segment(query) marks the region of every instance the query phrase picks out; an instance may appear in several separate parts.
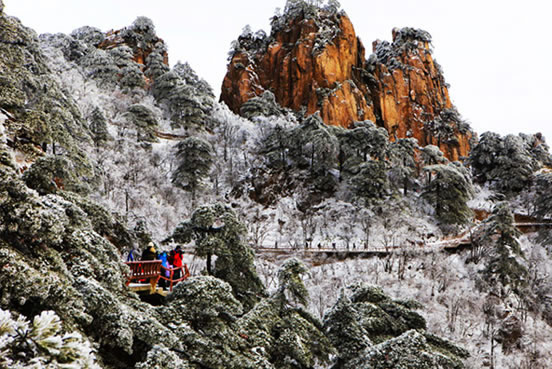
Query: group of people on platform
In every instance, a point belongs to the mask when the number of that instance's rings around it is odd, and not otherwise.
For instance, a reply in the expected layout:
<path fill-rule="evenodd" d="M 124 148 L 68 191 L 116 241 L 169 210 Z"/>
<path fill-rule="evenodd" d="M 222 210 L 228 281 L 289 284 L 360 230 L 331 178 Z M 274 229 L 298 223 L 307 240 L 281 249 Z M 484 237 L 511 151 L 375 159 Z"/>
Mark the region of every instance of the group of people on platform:
<path fill-rule="evenodd" d="M 162 272 L 166 278 L 170 278 L 170 269 L 175 269 L 173 271 L 172 280 L 177 280 L 181 278 L 182 274 L 182 267 L 184 266 L 183 259 L 183 253 L 181 247 L 179 246 L 169 252 L 166 251 L 158 252 L 153 242 L 149 242 L 147 246 L 143 251 L 139 259 L 136 254 L 137 249 L 132 249 L 127 257 L 127 261 L 146 261 L 161 260 L 163 268 Z M 167 282 L 164 278 L 159 278 L 159 287 L 166 287 Z"/>

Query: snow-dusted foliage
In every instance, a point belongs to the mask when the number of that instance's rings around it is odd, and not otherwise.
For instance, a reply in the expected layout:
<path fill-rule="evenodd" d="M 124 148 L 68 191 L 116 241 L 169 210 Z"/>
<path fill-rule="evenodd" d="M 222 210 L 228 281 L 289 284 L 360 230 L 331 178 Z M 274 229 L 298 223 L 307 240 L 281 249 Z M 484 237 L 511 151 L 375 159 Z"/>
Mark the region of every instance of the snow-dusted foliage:
<path fill-rule="evenodd" d="M 347 350 L 355 347 L 347 337 L 357 337 L 352 341 L 366 347 L 372 338 L 357 325 L 344 323 L 353 320 L 373 324 L 374 320 L 360 319 L 358 310 L 350 310 L 350 293 L 340 298 L 342 288 L 362 282 L 383 287 L 385 294 L 380 294 L 416 310 L 427 322 L 426 341 L 433 350 L 441 345 L 454 354 L 454 346 L 436 336 L 443 337 L 466 349 L 471 357 L 465 360 L 466 367 L 476 368 L 494 363 L 495 367 L 508 368 L 545 368 L 551 364 L 547 353 L 552 347 L 549 342 L 552 332 L 552 328 L 546 320 L 550 305 L 546 294 L 551 285 L 549 257 L 542 257 L 546 250 L 534 242 L 534 236 L 521 236 L 519 242 L 534 276 L 528 279 L 530 286 L 521 296 L 506 287 L 504 297 L 497 297 L 495 292 L 488 293 L 480 289 L 486 279 L 485 262 L 470 263 L 471 253 L 467 251 L 453 254 L 418 252 L 405 248 L 385 258 L 351 259 L 340 261 L 329 261 L 319 266 L 313 266 L 305 279 L 305 283 L 310 294 L 310 310 L 318 316 L 331 316 L 333 311 L 338 312 L 333 333 L 340 344 L 336 344 L 341 356 L 354 358 L 361 357 L 350 351 L 352 355 L 347 356 Z M 394 323 L 380 326 L 388 330 Z M 371 342 L 375 346 L 380 343 L 377 339 Z M 529 290 L 537 295 L 529 297 Z M 417 300 L 419 305 L 413 303 L 411 299 Z M 377 358 L 385 362 L 386 357 Z M 375 324 L 368 327 L 379 327 Z"/>
<path fill-rule="evenodd" d="M 175 185 L 183 189 L 191 192 L 192 196 L 192 201 L 195 201 L 197 190 L 202 188 L 202 184 L 205 177 L 209 174 L 214 161 L 213 156 L 213 149 L 209 143 L 198 138 L 193 137 L 189 137 L 180 142 L 176 146 L 176 155 L 177 165 L 175 170 L 172 175 L 172 180 Z"/>
<path fill-rule="evenodd" d="M 228 54 L 228 60 L 230 60 L 237 54 L 244 54 L 251 60 L 255 55 L 265 51 L 268 46 L 274 39 L 274 35 L 278 32 L 289 27 L 291 22 L 295 22 L 299 19 L 304 20 L 313 20 L 318 29 L 312 53 L 317 53 L 323 50 L 325 45 L 332 42 L 338 33 L 339 27 L 337 27 L 340 17 L 343 13 L 340 9 L 340 3 L 336 0 L 320 1 L 298 0 L 287 0 L 282 15 L 279 9 L 276 10 L 275 14 L 271 19 L 271 34 L 267 35 L 265 31 L 261 30 L 254 32 L 249 25 L 243 28 L 241 35 L 235 40 L 231 44 L 230 50 Z"/>
<path fill-rule="evenodd" d="M 240 109 L 240 115 L 248 119 L 252 119 L 259 116 L 266 116 L 264 117 L 283 115 L 284 109 L 276 102 L 274 94 L 268 90 L 262 93 L 262 95 L 254 97 L 245 102 Z"/>
<path fill-rule="evenodd" d="M 386 65 L 389 70 L 406 67 L 401 60 L 401 54 L 403 54 L 405 50 L 413 53 L 417 53 L 422 51 L 431 53 L 431 49 L 426 50 L 424 46 L 426 43 L 430 44 L 432 39 L 431 35 L 426 31 L 408 27 L 403 28 L 394 28 L 393 31 L 394 39 L 392 43 L 385 41 L 377 41 L 376 45 L 375 54 L 377 61 Z"/>
<path fill-rule="evenodd" d="M 534 204 L 535 213 L 540 221 L 549 221 L 552 217 L 552 173 L 548 172 L 541 173 L 536 176 L 535 187 L 535 195 L 533 200 Z M 540 231 L 540 237 L 543 243 L 548 246 L 552 245 L 552 233 L 550 228 L 542 228 Z"/>
<path fill-rule="evenodd" d="M 104 32 L 85 26 L 68 35 L 44 35 L 39 39 L 17 21 L 0 14 L 0 69 L 11 72 L 0 76 L 0 305 L 14 316 L 35 317 L 45 310 L 54 310 L 67 331 L 80 331 L 96 350 L 103 367 L 172 368 L 295 368 L 350 367 L 457 368 L 465 353 L 449 340 L 469 349 L 466 367 L 550 368 L 552 270 L 546 248 L 532 236 L 518 235 L 519 217 L 537 215 L 544 224 L 550 219 L 548 149 L 541 135 L 483 136 L 470 161 L 471 170 L 485 187 L 472 186 L 470 172 L 459 162 L 450 163 L 437 146 L 419 147 L 415 139 L 396 139 L 370 121 L 358 122 L 349 129 L 325 126 L 317 115 L 308 117 L 279 108 L 269 92 L 245 104 L 242 118 L 214 100 L 212 89 L 184 62 L 169 68 L 166 45 L 157 37 L 151 20 L 143 18 L 121 31 Z M 127 250 L 145 247 L 152 239 L 162 251 L 179 244 L 194 248 L 197 259 L 187 256 L 193 274 L 207 273 L 179 284 L 161 306 L 147 305 L 123 285 L 128 269 L 121 262 Z M 340 14 L 338 2 L 297 1 L 287 2 L 284 14 L 272 18 L 276 30 L 298 15 L 315 21 L 319 29 L 318 47 L 332 41 Z M 386 58 L 391 70 L 397 46 L 419 49 L 431 37 L 421 30 L 396 30 L 395 45 L 378 45 L 375 58 Z M 469 129 L 455 111 L 445 110 L 425 127 L 440 143 L 453 139 L 452 131 Z M 265 47 L 271 36 L 246 28 L 233 52 L 253 53 Z M 355 254 L 375 257 L 339 261 L 323 252 L 348 258 Z M 499 204 L 507 189 L 518 196 Z M 20 360 L 19 356 L 5 354 L 1 359 Z M 539 168 L 534 188 L 527 188 Z M 280 263 L 289 253 L 297 257 Z M 446 246 L 454 255 L 441 251 Z"/>
<path fill-rule="evenodd" d="M 437 146 L 441 146 L 441 144 L 458 144 L 457 138 L 455 132 L 457 131 L 463 134 L 465 134 L 471 130 L 469 124 L 463 120 L 458 112 L 455 108 L 442 110 L 435 119 L 424 123 L 424 128 L 428 133 L 429 136 L 437 139 Z"/>
<path fill-rule="evenodd" d="M 19 315 L 16 319 L 9 311 L 0 309 L 0 366 L 8 368 L 75 368 L 87 368 L 91 369 L 100 368 L 97 364 L 90 343 L 78 333 L 63 333 L 60 318 L 52 311 L 45 311 L 34 317 L 32 324 Z"/>
<path fill-rule="evenodd" d="M 235 212 L 228 206 L 217 204 L 213 206 L 203 206 L 194 211 L 190 219 L 180 223 L 171 237 L 175 241 L 181 243 L 187 243 L 195 240 L 196 254 L 207 258 L 207 272 L 229 283 L 232 287 L 234 293 L 248 310 L 264 295 L 264 287 L 257 274 L 254 264 L 254 254 L 251 248 L 243 242 L 246 229 L 236 216 Z M 215 265 L 211 266 L 211 259 L 213 255 L 217 257 Z"/>
<path fill-rule="evenodd" d="M 466 224 L 472 217 L 472 213 L 467 204 L 473 195 L 474 191 L 468 171 L 460 162 L 454 162 L 453 163 L 432 165 L 425 167 L 423 171 L 427 172 L 429 178 L 426 184 L 422 195 L 434 206 L 436 218 L 446 224 Z"/>
<path fill-rule="evenodd" d="M 380 288 L 364 284 L 357 284 L 350 287 L 352 291 L 350 297 L 343 292 L 335 306 L 325 315 L 324 326 L 332 338 L 333 343 L 341 349 L 333 368 L 386 368 L 390 367 L 405 368 L 462 368 L 461 359 L 468 357 L 468 352 L 440 338 L 425 332 L 426 322 L 424 318 L 413 310 L 422 307 L 418 302 L 409 300 L 393 300 L 384 294 Z"/>
<path fill-rule="evenodd" d="M 508 135 L 504 137 L 492 132 L 486 132 L 481 135 L 478 143 L 471 151 L 469 160 L 472 170 L 475 179 L 482 183 L 488 182 L 494 189 L 508 195 L 517 194 L 528 187 L 533 182 L 533 173 L 544 166 L 550 164 L 550 155 L 544 139 L 541 134 L 529 135 Z"/>

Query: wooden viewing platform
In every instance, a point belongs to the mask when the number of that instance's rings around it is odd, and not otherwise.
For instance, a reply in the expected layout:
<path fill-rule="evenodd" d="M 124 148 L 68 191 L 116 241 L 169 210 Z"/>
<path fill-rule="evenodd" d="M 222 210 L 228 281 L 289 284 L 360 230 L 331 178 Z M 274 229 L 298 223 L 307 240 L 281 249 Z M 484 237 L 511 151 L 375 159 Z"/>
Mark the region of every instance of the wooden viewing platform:
<path fill-rule="evenodd" d="M 146 292 L 150 294 L 156 294 L 165 295 L 173 290 L 174 285 L 188 278 L 190 274 L 188 267 L 185 263 L 183 267 L 173 268 L 167 268 L 163 266 L 161 260 L 154 260 L 152 261 L 138 261 L 128 262 L 124 263 L 130 268 L 130 273 L 127 277 L 126 285 L 134 292 Z M 161 279 L 168 282 L 168 292 L 164 288 L 156 286 Z M 175 274 L 179 274 L 181 276 L 175 279 Z"/>

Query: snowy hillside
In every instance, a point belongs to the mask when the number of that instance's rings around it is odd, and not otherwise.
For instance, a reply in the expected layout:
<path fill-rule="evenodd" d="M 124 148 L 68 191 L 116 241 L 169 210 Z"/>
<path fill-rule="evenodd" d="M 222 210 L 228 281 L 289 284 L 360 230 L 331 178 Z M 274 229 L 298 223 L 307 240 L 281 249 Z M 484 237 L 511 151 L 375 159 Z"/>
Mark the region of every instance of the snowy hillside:
<path fill-rule="evenodd" d="M 370 120 L 352 123 L 349 128 L 325 125 L 320 115 L 282 108 L 269 90 L 245 102 L 238 115 L 216 99 L 210 86 L 184 61 L 169 67 L 167 47 L 148 18 L 142 16 L 123 30 L 105 32 L 87 25 L 69 34 L 38 35 L 1 11 L 0 5 L 0 349 L 0 367 L 209 368 L 552 368 L 552 262 L 550 258 L 552 203 L 552 158 L 541 134 L 499 135 L 488 131 L 472 141 L 470 155 L 451 162 L 436 145 L 421 146 L 415 138 L 398 138 Z M 141 297 L 124 286 L 129 270 L 123 263 L 130 251 L 147 249 L 152 240 L 160 252 L 183 246 L 192 276 L 160 300 Z M 315 20 L 325 11 L 339 18 L 337 1 L 319 8 L 310 2 L 289 0 L 283 15 L 272 22 L 281 28 L 300 15 Z M 424 125 L 454 145 L 444 113 Z M 448 111 L 455 128 L 466 126 L 458 112 Z M 259 51 L 272 40 L 265 33 Z"/>

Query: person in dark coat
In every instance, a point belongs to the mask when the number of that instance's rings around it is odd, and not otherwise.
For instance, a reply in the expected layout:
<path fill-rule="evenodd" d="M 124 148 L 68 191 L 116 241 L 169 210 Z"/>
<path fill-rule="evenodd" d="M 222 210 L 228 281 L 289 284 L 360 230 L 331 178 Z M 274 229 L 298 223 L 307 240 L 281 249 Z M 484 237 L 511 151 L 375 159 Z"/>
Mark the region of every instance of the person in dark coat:
<path fill-rule="evenodd" d="M 144 261 L 152 260 L 156 260 L 158 259 L 154 243 L 152 242 L 150 242 L 147 247 L 142 254 L 141 260 Z"/>

